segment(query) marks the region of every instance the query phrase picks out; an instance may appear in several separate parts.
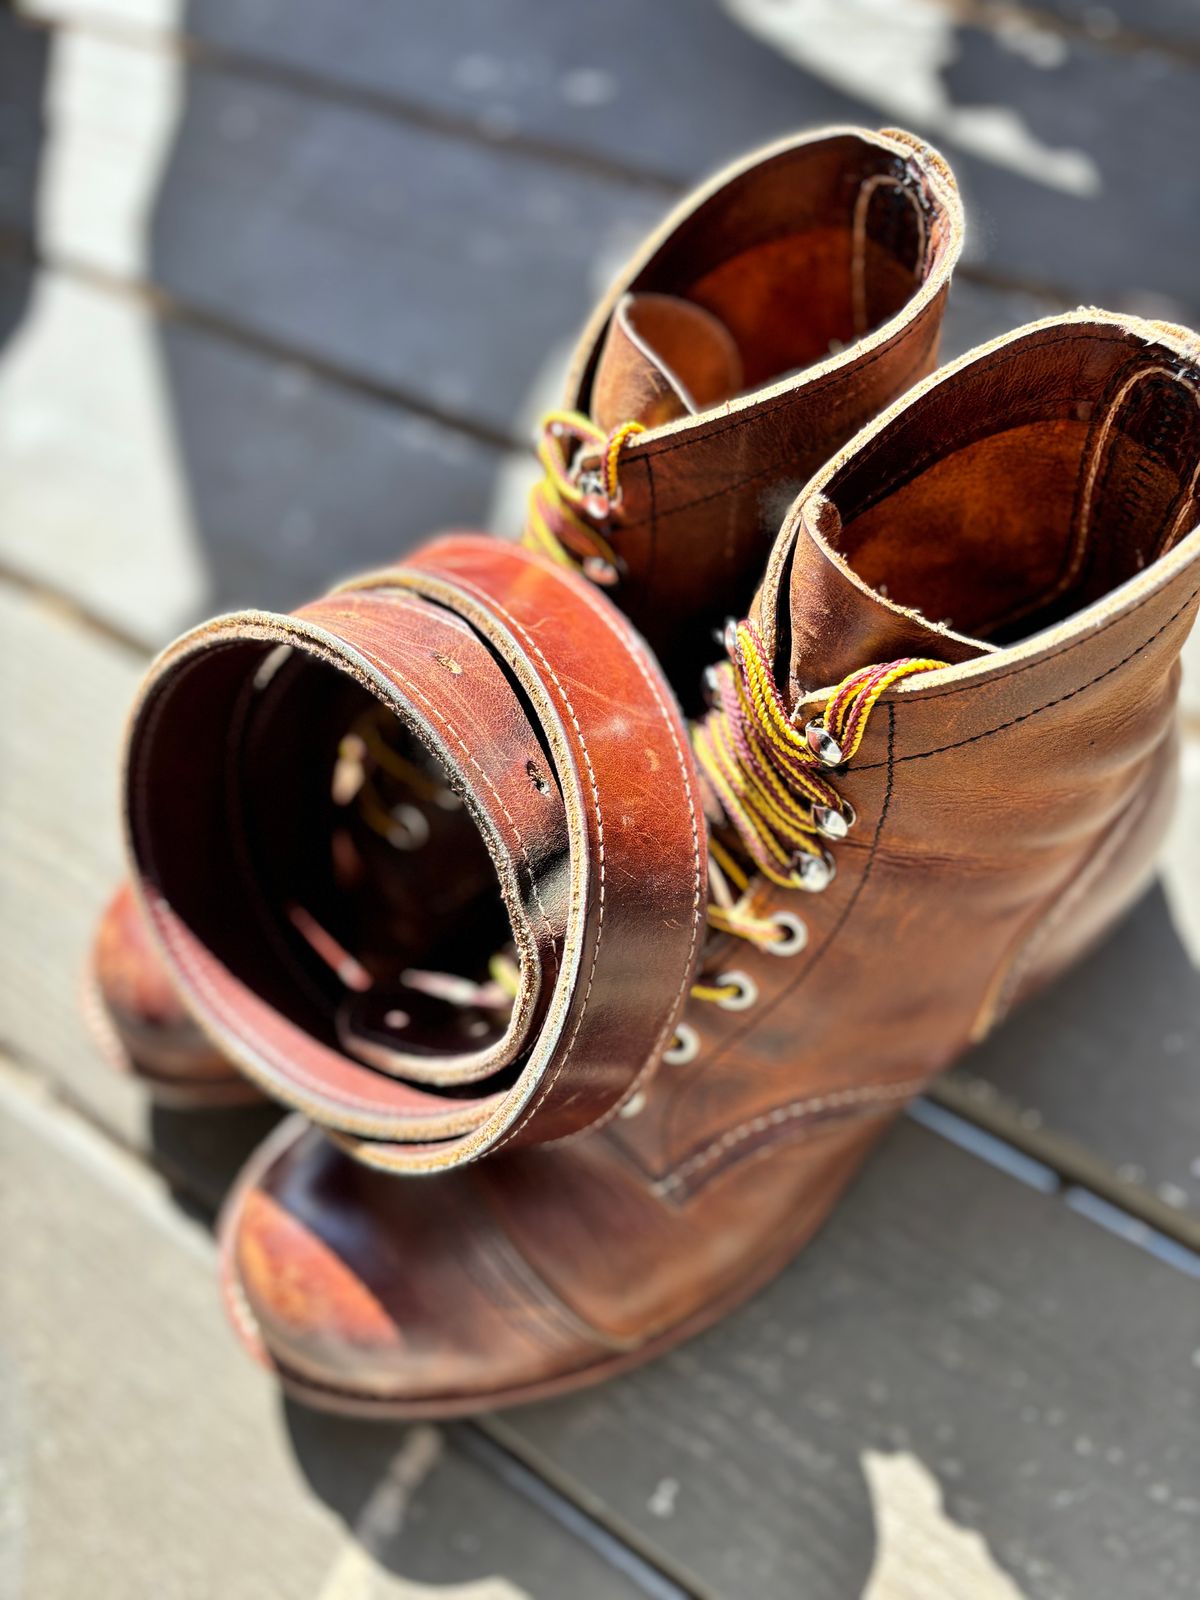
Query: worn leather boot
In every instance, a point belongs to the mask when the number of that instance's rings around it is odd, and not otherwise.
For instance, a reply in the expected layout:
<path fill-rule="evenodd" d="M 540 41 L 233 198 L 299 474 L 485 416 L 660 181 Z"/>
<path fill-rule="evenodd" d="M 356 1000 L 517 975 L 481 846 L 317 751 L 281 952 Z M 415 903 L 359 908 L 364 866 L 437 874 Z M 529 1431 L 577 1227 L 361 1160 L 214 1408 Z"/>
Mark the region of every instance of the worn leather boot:
<path fill-rule="evenodd" d="M 546 566 L 500 580 L 455 547 L 350 592 L 355 603 L 381 604 L 389 582 L 431 601 L 440 571 L 442 616 L 467 617 L 523 692 L 518 732 L 478 743 L 499 757 L 486 776 L 446 761 L 484 837 L 500 833 L 487 783 L 516 775 L 530 734 L 542 749 L 529 782 L 554 811 L 519 893 L 504 880 L 507 845 L 494 857 L 523 982 L 511 1014 L 476 991 L 463 1030 L 483 1051 L 516 1025 L 524 1041 L 497 1076 L 459 1071 L 445 1017 L 403 1002 L 384 1011 L 299 990 L 257 929 L 280 880 L 224 878 L 222 911 L 205 900 L 232 775 L 255 792 L 253 738 L 213 783 L 177 726 L 205 732 L 218 669 L 252 638 L 193 639 L 160 669 L 133 724 L 134 847 L 151 915 L 210 1027 L 237 1029 L 259 1075 L 329 1130 L 286 1122 L 244 1173 L 222 1223 L 226 1299 L 242 1336 L 297 1395 L 321 1406 L 392 1417 L 466 1412 L 562 1393 L 636 1365 L 713 1321 L 771 1277 L 816 1230 L 876 1139 L 910 1096 L 1101 937 L 1147 882 L 1172 795 L 1179 660 L 1200 585 L 1200 339 L 1169 326 L 1081 311 L 1001 339 L 933 376 L 861 434 L 807 486 L 787 515 L 748 618 L 727 629 L 727 660 L 711 674 L 712 708 L 693 729 L 694 766 L 673 750 L 672 718 L 618 651 L 589 679 L 598 596 L 565 574 L 544 635 Z M 691 949 L 694 782 L 707 820 L 706 942 Z M 636 924 L 627 966 L 603 941 L 607 893 Z M 279 707 L 256 759 L 275 769 L 289 734 Z M 427 724 L 410 697 L 396 714 L 415 735 Z M 256 922 L 242 944 L 229 926 L 229 906 Z M 207 787 L 176 834 L 180 802 Z M 349 598 L 338 629 L 362 628 Z"/>
<path fill-rule="evenodd" d="M 599 306 L 576 349 L 563 410 L 547 419 L 538 448 L 547 474 L 530 503 L 529 536 L 542 547 L 583 565 L 648 636 L 689 704 L 710 651 L 710 626 L 748 602 L 782 510 L 805 479 L 862 424 L 934 366 L 948 280 L 961 246 L 962 218 L 954 182 L 940 157 L 909 135 L 846 128 L 794 137 L 743 159 L 690 196 L 643 246 Z M 123 890 L 104 915 L 91 962 L 92 1009 L 108 1054 L 137 1075 L 155 1097 L 177 1106 L 230 1103 L 255 1093 L 188 1020 Z M 614 444 L 620 453 L 619 504 L 607 491 L 604 468 Z M 388 855 L 366 831 L 362 843 L 376 872 L 389 872 Z"/>

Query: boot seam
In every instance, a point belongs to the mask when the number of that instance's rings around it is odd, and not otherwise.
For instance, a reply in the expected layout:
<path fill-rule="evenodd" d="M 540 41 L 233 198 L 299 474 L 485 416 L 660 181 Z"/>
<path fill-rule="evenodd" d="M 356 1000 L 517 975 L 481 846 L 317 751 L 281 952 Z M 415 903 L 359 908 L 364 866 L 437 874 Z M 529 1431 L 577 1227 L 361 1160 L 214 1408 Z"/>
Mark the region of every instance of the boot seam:
<path fill-rule="evenodd" d="M 1136 804 L 1124 807 L 1115 821 L 1087 850 L 1066 885 L 1042 901 L 1026 932 L 1015 941 L 1015 947 L 989 986 L 990 996 L 985 996 L 970 1033 L 971 1041 L 977 1043 L 1010 1014 L 1018 988 L 1029 973 L 1046 942 L 1074 911 L 1094 883 L 1096 878 L 1144 818 L 1155 796 L 1153 781 L 1143 781 Z M 1162 745 L 1156 744 L 1144 763 L 1148 768 L 1160 751 Z"/>
<path fill-rule="evenodd" d="M 926 1075 L 894 1083 L 861 1086 L 805 1097 L 765 1111 L 728 1130 L 695 1153 L 654 1184 L 654 1192 L 661 1196 L 675 1196 L 684 1188 L 690 1195 L 697 1192 L 688 1180 L 698 1172 L 718 1161 L 725 1153 L 761 1133 L 769 1133 L 789 1123 L 798 1123 L 797 1134 L 803 1132 L 807 1122 L 825 1112 L 837 1113 L 844 1108 L 863 1108 L 860 1115 L 836 1116 L 822 1120 L 840 1123 L 857 1121 L 898 1101 L 904 1101 L 917 1094 L 929 1079 Z M 746 1151 L 721 1170 L 726 1171 L 774 1142 L 768 1139 Z"/>
<path fill-rule="evenodd" d="M 856 766 L 856 771 L 863 772 L 924 759 L 964 747 L 992 736 L 1031 719 L 1070 700 L 1123 668 L 1151 645 L 1179 619 L 1200 594 L 1200 586 L 1196 586 L 1182 604 L 1157 630 L 1123 658 L 1083 684 L 1031 710 L 988 729 L 952 743 L 924 751 L 889 758 L 887 762 L 878 762 Z M 1071 644 L 1049 656 L 1018 670 L 1023 671 L 1055 658 L 1076 646 Z M 955 690 L 944 693 L 965 692 L 964 686 L 956 686 Z M 1089 641 L 1098 635 L 1088 635 Z"/>
<path fill-rule="evenodd" d="M 727 1038 L 713 1055 L 710 1066 L 723 1059 L 737 1044 L 757 1027 L 765 1016 L 774 1012 L 780 1005 L 790 1002 L 808 981 L 858 905 L 872 873 L 889 813 L 893 790 L 893 774 L 889 760 L 888 779 L 868 858 L 858 881 L 841 913 L 810 961 L 792 982 L 752 1013 L 752 1020 Z M 889 757 L 894 749 L 895 707 L 889 703 L 887 736 Z M 665 1135 L 666 1143 L 670 1143 L 674 1117 L 668 1113 Z"/>

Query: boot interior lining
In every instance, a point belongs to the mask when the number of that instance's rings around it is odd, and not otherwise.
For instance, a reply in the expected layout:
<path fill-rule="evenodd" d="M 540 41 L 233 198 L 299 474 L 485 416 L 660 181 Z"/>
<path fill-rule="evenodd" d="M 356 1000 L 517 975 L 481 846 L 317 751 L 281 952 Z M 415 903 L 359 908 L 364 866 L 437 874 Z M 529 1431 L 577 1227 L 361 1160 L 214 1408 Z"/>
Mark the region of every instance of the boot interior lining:
<path fill-rule="evenodd" d="M 1184 368 L 1177 353 L 1137 343 L 1118 329 L 1098 338 L 1076 337 L 1076 344 L 1017 345 L 999 360 L 962 372 L 944 396 L 935 388 L 835 479 L 826 491 L 841 517 L 836 546 L 862 580 L 894 601 L 982 641 L 1002 645 L 1027 637 L 1093 603 L 1133 577 L 1191 530 L 1200 516 L 1194 462 L 1200 450 L 1200 374 Z"/>
<path fill-rule="evenodd" d="M 928 276 L 942 238 L 924 185 L 911 166 L 894 154 L 849 135 L 789 150 L 747 172 L 706 201 L 666 243 L 630 287 L 690 299 L 715 315 L 731 332 L 741 354 L 747 390 L 821 361 L 898 313 Z M 736 255 L 727 254 L 731 238 L 743 246 Z"/>

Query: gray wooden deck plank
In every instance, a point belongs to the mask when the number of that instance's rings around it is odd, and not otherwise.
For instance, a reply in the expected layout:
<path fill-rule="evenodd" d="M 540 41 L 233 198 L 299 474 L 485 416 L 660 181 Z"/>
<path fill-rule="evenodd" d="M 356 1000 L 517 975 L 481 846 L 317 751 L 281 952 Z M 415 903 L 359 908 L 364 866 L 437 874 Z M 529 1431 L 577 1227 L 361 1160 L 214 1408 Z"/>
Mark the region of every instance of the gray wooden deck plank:
<path fill-rule="evenodd" d="M 1078 31 L 1099 44 L 1121 48 L 1135 47 L 1140 42 L 1149 42 L 1191 58 L 1200 44 L 1200 11 L 1192 0 L 1066 0 L 1038 0 L 1023 9 L 1035 27 L 1045 18 Z M 981 18 L 1001 27 L 1012 24 L 1012 0 L 976 0 Z"/>
<path fill-rule="evenodd" d="M 95 615 L 153 650 L 205 615 L 247 602 L 287 607 L 310 598 L 341 576 L 388 561 L 438 527 L 486 523 L 501 454 L 489 445 L 308 372 L 301 364 L 248 352 L 233 341 L 153 316 L 139 301 L 60 274 L 42 273 L 7 346 L 0 349 L 0 562 L 75 599 Z M 0 318 L 7 296 L 25 298 L 25 268 L 0 261 Z"/>
<path fill-rule="evenodd" d="M 837 1600 L 849 1595 L 1024 1596 L 1029 1600 L 1157 1600 L 1193 1594 L 1200 1572 L 1196 1371 L 1200 1315 L 1194 1282 L 1087 1226 L 1062 1204 L 901 1122 L 816 1242 L 773 1287 L 717 1329 L 669 1358 L 592 1396 L 504 1417 L 501 1429 L 535 1460 L 596 1486 L 613 1513 L 680 1553 L 721 1594 Z M 923 1522 L 934 1540 L 975 1546 L 970 1574 L 903 1582 L 901 1556 L 888 1548 L 888 1500 L 915 1540 Z M 905 1483 L 914 1492 L 901 1511 L 896 1499 Z"/>
<path fill-rule="evenodd" d="M 971 10 L 912 4 L 857 15 L 838 0 L 731 0 L 728 5 L 669 0 L 644 8 L 632 0 L 595 0 L 550 12 L 532 0 L 456 0 L 423 17 L 421 28 L 403 26 L 381 0 L 355 0 L 335 13 L 268 0 L 251 8 L 231 0 L 194 0 L 182 24 L 191 36 L 223 50 L 328 79 L 337 89 L 384 97 L 471 125 L 496 148 L 517 134 L 685 183 L 752 144 L 807 123 L 843 121 L 908 124 L 945 148 L 962 179 L 973 222 L 968 248 L 972 261 L 1006 277 L 1058 285 L 1071 297 L 1121 306 L 1140 305 L 1200 320 L 1200 297 L 1190 265 L 1200 241 L 1200 181 L 1190 156 L 1200 64 L 1165 51 L 1108 47 L 1100 29 L 1054 33 L 1011 15 L 997 29 L 971 25 Z M 116 0 L 26 0 L 51 15 L 111 14 Z M 198 150 L 209 134 L 193 119 L 190 135 Z M 375 189 L 373 163 L 362 170 L 364 188 Z M 522 187 L 519 163 L 513 167 L 512 194 Z M 154 15 L 162 9 L 146 0 L 138 12 Z"/>
<path fill-rule="evenodd" d="M 646 1593 L 431 1427 L 375 1433 L 296 1416 L 281 1407 L 273 1382 L 245 1358 L 223 1323 L 215 1291 L 211 1241 L 201 1226 L 176 1212 L 155 1180 L 0 1068 L 0 1418 L 0 1469 L 5 1509 L 0 1540 L 0 1592 L 9 1600 L 127 1600 L 132 1594 L 184 1600 L 494 1600 L 560 1600 L 565 1593 L 595 1600 Z"/>

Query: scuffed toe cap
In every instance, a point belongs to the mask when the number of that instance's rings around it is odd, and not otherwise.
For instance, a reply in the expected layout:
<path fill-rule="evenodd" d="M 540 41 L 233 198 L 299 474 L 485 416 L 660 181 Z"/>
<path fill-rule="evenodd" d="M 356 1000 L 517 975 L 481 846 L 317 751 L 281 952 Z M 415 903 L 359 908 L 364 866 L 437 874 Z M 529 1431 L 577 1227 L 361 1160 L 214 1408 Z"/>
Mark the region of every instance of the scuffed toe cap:
<path fill-rule="evenodd" d="M 226 1301 L 237 1332 L 253 1354 L 276 1368 L 287 1386 L 304 1399 L 336 1409 L 398 1415 L 444 1415 L 479 1410 L 536 1395 L 538 1387 L 602 1358 L 606 1349 L 536 1274 L 496 1223 L 471 1167 L 435 1177 L 401 1178 L 363 1168 L 297 1116 L 281 1126 L 251 1162 L 227 1206 L 221 1227 L 222 1275 Z"/>

